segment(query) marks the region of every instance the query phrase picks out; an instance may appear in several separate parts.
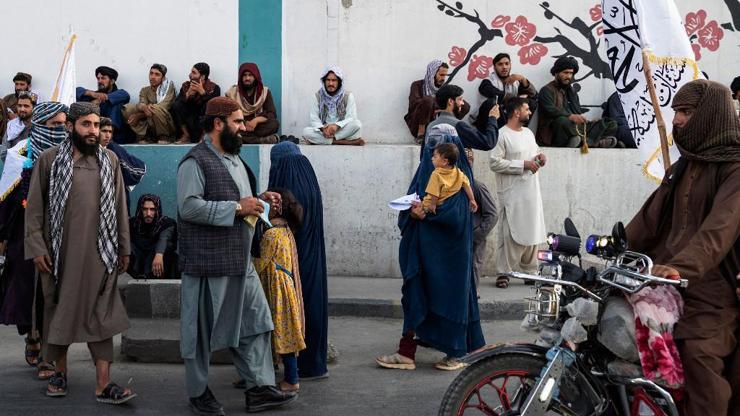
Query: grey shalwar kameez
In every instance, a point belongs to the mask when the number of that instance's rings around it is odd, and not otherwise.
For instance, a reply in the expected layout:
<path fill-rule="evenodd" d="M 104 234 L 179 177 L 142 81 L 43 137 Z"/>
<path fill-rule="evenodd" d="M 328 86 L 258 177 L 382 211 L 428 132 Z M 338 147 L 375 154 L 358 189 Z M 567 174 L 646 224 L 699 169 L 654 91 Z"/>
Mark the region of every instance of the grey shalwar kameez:
<path fill-rule="evenodd" d="M 244 277 L 202 277 L 183 274 L 181 290 L 181 354 L 186 366 L 186 389 L 189 397 L 199 397 L 206 390 L 210 355 L 212 351 L 229 348 L 240 377 L 246 380 L 246 388 L 275 384 L 270 338 L 273 325 L 268 304 L 252 261 L 248 258 Z M 208 201 L 204 199 L 205 176 L 194 158 L 189 158 L 182 162 L 178 171 L 178 212 L 181 220 L 207 225 L 226 227 L 233 226 L 237 201 Z M 241 197 L 252 196 L 247 172 L 238 155 L 220 154 L 213 146 L 210 138 L 206 135 L 204 139 L 208 146 L 221 160 L 236 184 Z M 246 226 L 244 236 L 246 241 L 251 242 L 254 228 Z"/>

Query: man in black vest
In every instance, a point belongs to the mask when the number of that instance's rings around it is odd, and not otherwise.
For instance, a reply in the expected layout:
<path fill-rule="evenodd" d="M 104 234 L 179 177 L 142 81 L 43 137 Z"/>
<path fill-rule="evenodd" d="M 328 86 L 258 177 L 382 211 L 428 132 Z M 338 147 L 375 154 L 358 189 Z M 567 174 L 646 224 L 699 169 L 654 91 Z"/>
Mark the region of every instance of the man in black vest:
<path fill-rule="evenodd" d="M 296 393 L 283 392 L 276 388 L 271 349 L 271 333 L 273 325 L 268 304 L 250 256 L 250 247 L 254 230 L 254 221 L 244 221 L 263 212 L 262 202 L 255 195 L 255 177 L 239 155 L 242 140 L 240 134 L 245 131 L 244 118 L 238 103 L 226 97 L 218 97 L 209 101 L 206 107 L 204 126 L 206 133 L 201 143 L 193 147 L 181 161 L 178 171 L 178 240 L 182 278 L 181 301 L 181 352 L 186 368 L 186 385 L 192 412 L 201 415 L 224 415 L 223 408 L 208 387 L 208 368 L 211 351 L 229 348 L 239 375 L 246 383 L 246 412 L 255 412 L 283 405 L 295 399 Z M 280 206 L 279 194 L 267 192 L 259 197 Z"/>

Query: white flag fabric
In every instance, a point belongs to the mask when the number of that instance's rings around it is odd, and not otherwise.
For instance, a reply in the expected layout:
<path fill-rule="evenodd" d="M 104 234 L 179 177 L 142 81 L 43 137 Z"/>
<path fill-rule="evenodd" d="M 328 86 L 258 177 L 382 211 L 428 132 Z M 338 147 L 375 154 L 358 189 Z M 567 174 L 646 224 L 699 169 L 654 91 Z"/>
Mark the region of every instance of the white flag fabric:
<path fill-rule="evenodd" d="M 76 76 L 75 51 L 76 35 L 72 34 L 70 41 L 65 51 L 56 82 L 52 90 L 50 101 L 54 101 L 62 103 L 68 106 L 76 101 Z"/>
<path fill-rule="evenodd" d="M 21 181 L 21 176 L 24 164 L 29 159 L 22 154 L 25 153 L 28 140 L 22 140 L 12 148 L 8 150 L 2 173 L 0 177 L 0 201 L 4 201 Z"/>
<path fill-rule="evenodd" d="M 665 169 L 662 157 L 657 122 L 644 72 L 642 52 L 644 48 L 648 53 L 656 92 L 668 135 L 671 163 L 676 161 L 679 155 L 670 135 L 674 113 L 671 107 L 672 98 L 680 87 L 690 81 L 703 77 L 694 58 L 694 54 L 680 16 L 673 0 L 602 0 L 604 36 L 607 56 L 618 92 L 632 133 L 640 150 L 643 175 L 658 182 L 662 179 Z"/>

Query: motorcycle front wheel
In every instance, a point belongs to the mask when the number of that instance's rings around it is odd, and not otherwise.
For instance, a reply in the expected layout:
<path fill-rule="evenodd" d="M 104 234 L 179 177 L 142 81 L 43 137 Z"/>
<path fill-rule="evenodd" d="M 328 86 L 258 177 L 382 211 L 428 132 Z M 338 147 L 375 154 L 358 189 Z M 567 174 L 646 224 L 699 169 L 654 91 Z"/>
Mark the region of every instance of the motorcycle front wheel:
<path fill-rule="evenodd" d="M 473 364 L 460 373 L 448 388 L 443 398 L 438 415 L 443 416 L 477 416 L 481 415 L 500 416 L 515 416 L 520 415 L 520 410 L 525 400 L 536 383 L 536 379 L 547 362 L 544 358 L 520 354 L 506 354 L 488 357 Z M 572 415 L 572 411 L 553 404 L 547 415 Z"/>

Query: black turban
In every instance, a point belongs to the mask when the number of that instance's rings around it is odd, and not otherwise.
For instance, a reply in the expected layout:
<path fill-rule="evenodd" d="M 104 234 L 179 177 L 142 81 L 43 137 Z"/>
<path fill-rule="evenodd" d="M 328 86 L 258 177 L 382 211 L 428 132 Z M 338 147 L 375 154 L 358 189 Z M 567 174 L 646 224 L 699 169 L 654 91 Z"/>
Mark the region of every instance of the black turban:
<path fill-rule="evenodd" d="M 101 74 L 110 78 L 115 81 L 118 77 L 118 72 L 114 69 L 110 67 L 106 66 L 99 66 L 95 71 L 95 75 Z"/>
<path fill-rule="evenodd" d="M 98 105 L 90 102 L 76 102 L 71 104 L 69 108 L 68 119 L 69 121 L 73 122 L 82 117 L 92 114 L 100 115 L 100 110 Z"/>
<path fill-rule="evenodd" d="M 160 72 L 164 76 L 166 76 L 167 72 L 167 68 L 165 65 L 157 63 L 154 63 L 151 67 L 151 69 L 154 69 Z"/>
<path fill-rule="evenodd" d="M 210 67 L 207 63 L 203 62 L 199 62 L 194 65 L 194 67 L 200 74 L 206 78 L 208 78 L 210 74 Z"/>
<path fill-rule="evenodd" d="M 576 74 L 579 70 L 579 66 L 577 61 L 575 58 L 568 56 L 560 56 L 555 62 L 553 66 L 550 71 L 552 75 L 554 75 L 565 70 L 572 69 Z"/>

